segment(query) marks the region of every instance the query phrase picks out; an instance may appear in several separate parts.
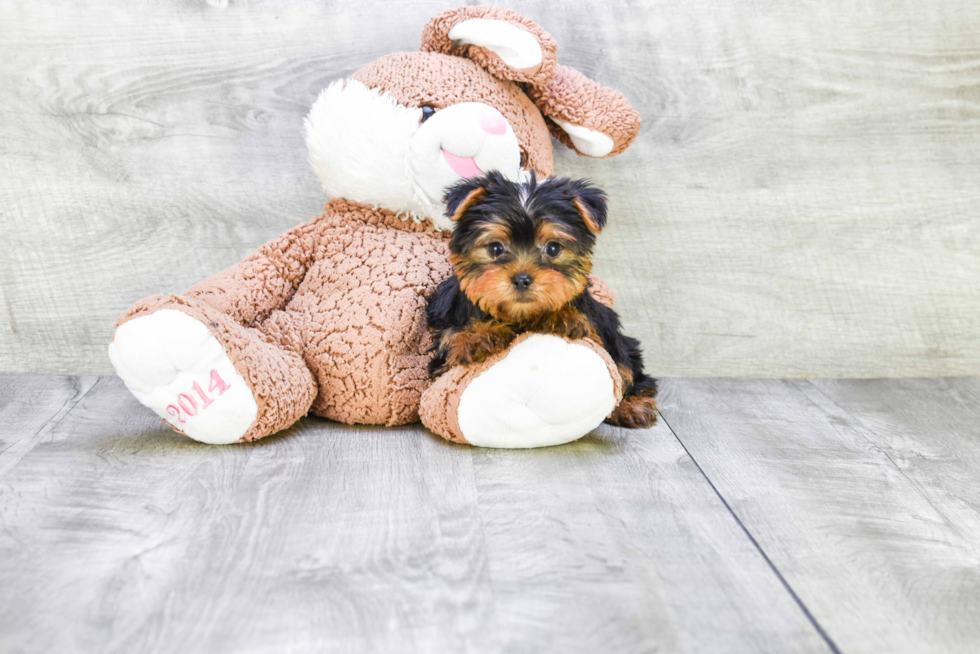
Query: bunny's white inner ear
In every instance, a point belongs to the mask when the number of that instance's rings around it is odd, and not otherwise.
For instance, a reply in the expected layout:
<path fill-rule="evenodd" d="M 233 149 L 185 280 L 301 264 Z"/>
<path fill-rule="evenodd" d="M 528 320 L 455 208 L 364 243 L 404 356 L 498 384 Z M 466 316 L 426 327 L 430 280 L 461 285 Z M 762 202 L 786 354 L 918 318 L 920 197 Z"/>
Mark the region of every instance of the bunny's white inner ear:
<path fill-rule="evenodd" d="M 536 38 L 529 33 L 508 22 L 490 19 L 471 19 L 459 23 L 449 31 L 448 37 L 455 42 L 480 46 L 489 49 L 499 56 L 504 63 L 515 69 L 531 68 L 540 64 L 543 59 L 542 49 Z"/>
<path fill-rule="evenodd" d="M 551 119 L 566 132 L 577 150 L 583 154 L 593 157 L 604 157 L 611 152 L 615 144 L 613 139 L 604 133 L 557 119 Z"/>

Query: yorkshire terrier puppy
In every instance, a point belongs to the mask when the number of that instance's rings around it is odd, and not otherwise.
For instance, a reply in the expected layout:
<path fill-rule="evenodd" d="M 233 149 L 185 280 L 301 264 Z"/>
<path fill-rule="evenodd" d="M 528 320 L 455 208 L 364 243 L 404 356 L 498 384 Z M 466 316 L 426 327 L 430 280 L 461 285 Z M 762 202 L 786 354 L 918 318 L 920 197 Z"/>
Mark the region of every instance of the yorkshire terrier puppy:
<path fill-rule="evenodd" d="M 584 181 L 553 178 L 537 183 L 533 175 L 528 183 L 513 183 L 494 171 L 484 176 L 465 180 L 449 188 L 444 198 L 449 216 L 456 224 L 449 245 L 455 274 L 440 285 L 428 308 L 428 323 L 435 336 L 434 356 L 428 369 L 434 377 L 455 366 L 479 362 L 507 347 L 522 332 L 550 333 L 574 339 L 588 338 L 603 346 L 616 364 L 625 385 L 623 400 L 606 421 L 623 427 L 649 427 L 656 422 L 656 381 L 644 374 L 639 341 L 621 333 L 618 315 L 590 295 L 587 276 L 592 268 L 591 258 L 596 238 L 606 223 L 606 197 L 602 191 Z"/>

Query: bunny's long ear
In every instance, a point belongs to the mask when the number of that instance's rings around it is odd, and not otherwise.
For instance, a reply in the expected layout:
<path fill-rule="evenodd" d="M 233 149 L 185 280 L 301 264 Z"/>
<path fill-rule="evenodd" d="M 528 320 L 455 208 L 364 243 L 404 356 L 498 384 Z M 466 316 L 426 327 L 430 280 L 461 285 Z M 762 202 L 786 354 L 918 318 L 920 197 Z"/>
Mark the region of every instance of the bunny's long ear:
<path fill-rule="evenodd" d="M 556 61 L 557 46 L 554 38 L 534 22 L 511 10 L 495 7 L 462 7 L 444 12 L 431 19 L 423 31 L 421 50 L 469 58 L 498 78 L 523 83 L 527 93 L 545 116 L 550 131 L 557 139 L 580 154 L 598 158 L 614 156 L 624 151 L 637 136 L 640 126 L 640 117 L 619 92 L 602 86 L 569 67 L 558 65 Z"/>
<path fill-rule="evenodd" d="M 594 82 L 581 73 L 569 67 L 557 65 L 553 77 L 546 86 L 535 85 L 528 88 L 528 94 L 545 116 L 550 132 L 560 141 L 580 154 L 598 158 L 614 156 L 625 150 L 638 135 L 641 123 L 640 117 L 621 93 Z"/>
<path fill-rule="evenodd" d="M 462 7 L 441 13 L 430 20 L 424 29 L 420 50 L 427 52 L 432 51 L 471 59 L 498 78 L 545 87 L 551 80 L 555 72 L 557 44 L 552 36 L 532 21 L 511 10 L 497 7 Z"/>

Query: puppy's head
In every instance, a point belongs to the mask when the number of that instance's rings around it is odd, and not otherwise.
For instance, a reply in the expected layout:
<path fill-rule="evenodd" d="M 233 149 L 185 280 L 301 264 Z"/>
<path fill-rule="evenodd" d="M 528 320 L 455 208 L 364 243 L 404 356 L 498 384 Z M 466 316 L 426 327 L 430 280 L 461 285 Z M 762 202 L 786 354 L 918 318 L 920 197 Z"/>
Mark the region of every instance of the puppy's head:
<path fill-rule="evenodd" d="M 582 180 L 550 178 L 540 183 L 533 177 L 526 183 L 511 182 L 498 173 L 492 172 L 487 175 L 463 181 L 449 188 L 445 197 L 447 214 L 456 225 L 450 242 L 451 258 L 461 288 L 468 298 L 483 311 L 505 322 L 518 323 L 552 313 L 585 291 L 595 240 L 606 222 L 606 198 L 602 191 Z"/>

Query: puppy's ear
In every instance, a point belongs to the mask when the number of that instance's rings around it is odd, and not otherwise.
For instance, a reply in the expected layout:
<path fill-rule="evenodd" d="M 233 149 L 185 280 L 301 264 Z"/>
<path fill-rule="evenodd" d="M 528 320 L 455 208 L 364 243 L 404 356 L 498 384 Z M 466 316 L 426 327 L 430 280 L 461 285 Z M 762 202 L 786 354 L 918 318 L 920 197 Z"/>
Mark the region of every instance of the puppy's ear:
<path fill-rule="evenodd" d="M 468 209 L 477 204 L 487 193 L 484 180 L 481 178 L 467 179 L 451 186 L 447 191 L 444 197 L 446 208 L 446 214 L 452 222 L 457 222 Z"/>
<path fill-rule="evenodd" d="M 573 202 L 581 215 L 588 229 L 594 234 L 598 235 L 605 226 L 607 218 L 607 200 L 603 191 L 583 182 L 576 182 L 574 189 L 574 197 Z"/>

